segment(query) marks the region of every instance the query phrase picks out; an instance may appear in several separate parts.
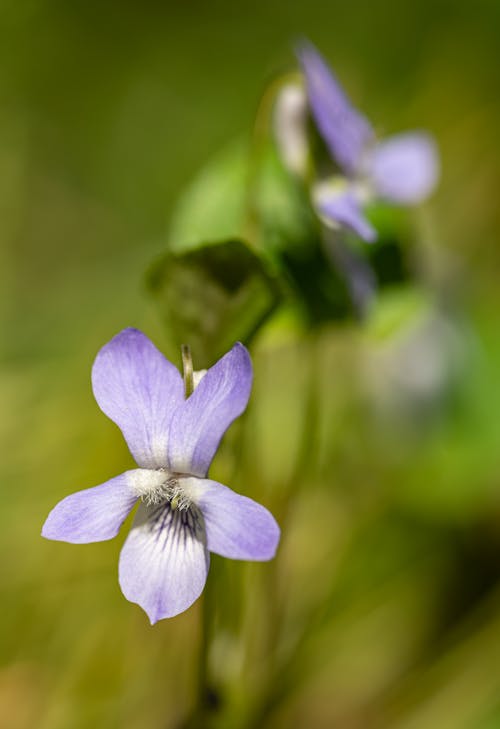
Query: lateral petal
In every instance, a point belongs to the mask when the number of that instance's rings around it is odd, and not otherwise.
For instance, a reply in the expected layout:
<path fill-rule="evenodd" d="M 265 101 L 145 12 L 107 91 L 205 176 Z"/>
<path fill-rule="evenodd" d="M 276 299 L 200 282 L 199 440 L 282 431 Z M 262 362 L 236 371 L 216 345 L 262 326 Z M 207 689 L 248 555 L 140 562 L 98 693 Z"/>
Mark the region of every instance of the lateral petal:
<path fill-rule="evenodd" d="M 168 430 L 174 410 L 183 401 L 184 393 L 182 378 L 176 367 L 167 360 L 144 334 L 136 329 L 128 328 L 118 334 L 100 350 L 93 365 L 92 374 L 93 391 L 98 404 L 104 413 L 119 426 L 131 452 L 138 465 L 146 469 L 166 466 Z"/>
<path fill-rule="evenodd" d="M 205 477 L 223 435 L 229 426 L 246 408 L 252 385 L 252 367 L 249 353 L 242 344 L 236 343 L 232 349 L 207 371 L 190 397 L 178 407 L 172 420 L 169 436 L 169 466 L 171 471 Z"/>
<path fill-rule="evenodd" d="M 53 508 L 43 526 L 41 535 L 48 539 L 76 543 L 88 543 L 108 540 L 116 536 L 122 524 L 132 509 L 137 499 L 136 495 L 130 485 L 129 477 L 137 471 L 128 471 L 98 486 L 74 493 L 66 497 Z"/>
<path fill-rule="evenodd" d="M 200 595 L 205 584 L 209 565 L 209 557 L 206 547 L 205 531 L 201 514 L 194 506 L 184 510 L 172 510 L 168 502 L 154 506 L 140 505 L 132 528 L 122 549 L 119 562 L 119 583 L 125 597 L 132 602 L 137 603 L 147 614 L 152 624 L 163 618 L 172 617 L 186 610 Z"/>
<path fill-rule="evenodd" d="M 272 514 L 263 506 L 249 498 L 241 495 L 215 481 L 204 479 L 190 479 L 198 483 L 193 487 L 198 489 L 197 503 L 204 517 L 208 549 L 222 556 L 234 559 L 264 561 L 272 559 L 275 555 L 280 537 L 280 529 Z"/>
<path fill-rule="evenodd" d="M 351 230 L 364 240 L 371 243 L 377 239 L 377 234 L 375 230 L 363 214 L 360 202 L 358 201 L 355 193 L 350 187 L 339 192 L 333 192 L 329 195 L 323 195 L 317 202 L 317 206 L 320 212 L 327 218 L 334 222 Z"/>
<path fill-rule="evenodd" d="M 425 199 L 433 190 L 437 182 L 439 174 L 439 162 L 436 144 L 430 136 L 422 132 L 410 132 L 389 137 L 376 145 L 369 159 L 368 173 L 371 177 L 378 196 L 389 201 L 402 204 L 415 204 Z"/>

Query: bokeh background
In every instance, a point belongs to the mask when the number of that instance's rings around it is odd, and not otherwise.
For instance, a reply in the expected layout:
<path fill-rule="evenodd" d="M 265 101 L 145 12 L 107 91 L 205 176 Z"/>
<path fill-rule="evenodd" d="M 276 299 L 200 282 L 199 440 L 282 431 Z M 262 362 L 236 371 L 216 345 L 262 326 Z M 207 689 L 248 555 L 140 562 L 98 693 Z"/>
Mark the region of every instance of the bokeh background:
<path fill-rule="evenodd" d="M 500 724 L 500 278 L 498 49 L 500 45 L 500 6 L 496 0 L 305 2 L 92 2 L 45 0 L 3 0 L 0 7 L 0 288 L 2 329 L 0 444 L 0 729 L 165 729 L 182 725 L 194 701 L 200 646 L 201 605 L 152 629 L 139 608 L 123 600 L 116 580 L 119 540 L 84 547 L 45 542 L 38 534 L 49 509 L 68 492 L 97 484 L 132 465 L 116 427 L 99 412 L 91 394 L 89 371 L 97 349 L 124 326 L 139 326 L 161 346 L 166 334 L 144 284 L 144 272 L 165 246 L 168 219 L 181 189 L 215 152 L 251 127 L 261 93 L 270 79 L 293 66 L 292 43 L 306 35 L 321 48 L 354 98 L 384 134 L 421 126 L 436 135 L 442 155 L 442 185 L 417 218 L 430 269 L 450 314 L 435 321 L 421 302 L 396 306 L 370 327 L 328 327 L 311 340 L 272 326 L 255 345 L 256 384 L 247 418 L 230 432 L 214 465 L 214 475 L 272 507 L 285 530 L 278 560 L 265 566 L 214 561 L 210 597 L 217 615 L 208 665 L 216 689 L 215 726 L 332 729 L 496 729 Z M 307 395 L 311 375 L 322 393 L 312 414 Z"/>

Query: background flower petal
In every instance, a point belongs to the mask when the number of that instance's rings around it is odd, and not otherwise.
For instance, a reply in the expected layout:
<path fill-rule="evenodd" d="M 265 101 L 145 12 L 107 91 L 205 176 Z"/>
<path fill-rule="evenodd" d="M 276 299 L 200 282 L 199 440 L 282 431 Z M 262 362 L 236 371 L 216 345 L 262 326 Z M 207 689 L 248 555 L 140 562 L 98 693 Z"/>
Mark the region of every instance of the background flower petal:
<path fill-rule="evenodd" d="M 423 200 L 431 193 L 437 182 L 439 174 L 439 163 L 437 149 L 433 140 L 428 134 L 417 132 L 412 132 L 393 136 L 381 142 L 375 147 L 371 156 L 369 172 L 378 196 L 389 201 L 400 203 L 417 203 Z"/>
<path fill-rule="evenodd" d="M 362 212 L 361 206 L 356 197 L 353 191 L 349 190 L 333 193 L 329 196 L 324 196 L 317 204 L 320 212 L 328 218 L 342 226 L 351 230 L 367 242 L 372 242 L 376 240 L 377 236 L 376 232 Z"/>
<path fill-rule="evenodd" d="M 137 499 L 129 484 L 127 474 L 135 473 L 128 471 L 98 486 L 77 492 L 68 496 L 58 503 L 50 513 L 42 529 L 42 536 L 49 539 L 74 543 L 85 543 L 103 541 L 113 538 L 118 532 L 123 522 L 133 507 Z"/>
<path fill-rule="evenodd" d="M 176 367 L 168 361 L 142 332 L 130 328 L 122 331 L 103 347 L 97 355 L 92 372 L 92 384 L 95 397 L 102 411 L 119 426 L 138 465 L 147 468 L 166 466 L 167 441 L 168 431 L 173 412 L 184 397 L 183 381 Z"/>
<path fill-rule="evenodd" d="M 197 487 L 199 492 L 197 503 L 204 517 L 207 540 L 207 548 L 211 551 L 228 558 L 251 560 L 268 560 L 274 558 L 280 537 L 280 529 L 272 514 L 264 507 L 251 499 L 236 493 L 227 487 L 214 481 L 198 479 Z"/>
<path fill-rule="evenodd" d="M 229 426 L 246 408 L 252 385 L 252 367 L 249 353 L 242 344 L 238 343 L 209 370 L 208 370 L 191 396 L 178 408 L 172 421 L 169 437 L 169 465 L 171 470 L 203 477 L 207 472 L 223 434 Z"/>
<path fill-rule="evenodd" d="M 169 503 L 155 506 L 140 505 L 134 523 L 121 552 L 119 564 L 119 580 L 122 591 L 127 599 L 140 605 L 148 615 L 152 624 L 161 619 L 175 616 L 188 608 L 200 595 L 205 584 L 209 565 L 209 556 L 207 550 L 202 516 L 195 506 L 186 510 L 171 510 Z"/>
<path fill-rule="evenodd" d="M 312 113 L 318 128 L 333 157 L 343 171 L 349 175 L 355 174 L 360 166 L 363 154 L 374 138 L 373 130 L 368 120 L 360 113 L 354 109 L 332 71 L 323 58 L 312 44 L 307 43 L 298 49 L 298 58 L 305 76 L 307 91 Z"/>

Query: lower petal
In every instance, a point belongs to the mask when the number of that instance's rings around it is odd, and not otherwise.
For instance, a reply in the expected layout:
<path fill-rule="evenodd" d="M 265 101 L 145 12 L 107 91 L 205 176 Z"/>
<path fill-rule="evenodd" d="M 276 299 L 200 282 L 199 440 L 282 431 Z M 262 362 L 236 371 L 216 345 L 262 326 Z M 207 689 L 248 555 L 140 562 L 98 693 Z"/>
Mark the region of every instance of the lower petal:
<path fill-rule="evenodd" d="M 412 132 L 393 136 L 377 144 L 373 151 L 368 172 L 371 177 L 378 196 L 389 201 L 403 204 L 407 203 L 412 204 L 418 203 L 427 197 L 432 191 L 436 184 L 439 172 L 438 155 L 434 141 L 425 133 Z"/>
<path fill-rule="evenodd" d="M 345 240 L 343 236 L 336 235 L 334 231 L 328 231 L 325 237 L 325 249 L 334 266 L 343 277 L 347 285 L 353 303 L 357 312 L 361 315 L 365 314 L 373 300 L 377 289 L 377 281 L 373 270 L 366 258 Z"/>
<path fill-rule="evenodd" d="M 332 192 L 331 195 L 323 195 L 318 200 L 317 205 L 320 213 L 332 221 L 351 230 L 364 240 L 368 242 L 372 242 L 376 240 L 377 236 L 376 232 L 362 212 L 361 206 L 356 197 L 355 192 L 348 188 L 340 192 Z"/>
<path fill-rule="evenodd" d="M 214 481 L 203 479 L 197 479 L 197 503 L 204 517 L 207 540 L 207 549 L 227 558 L 262 561 L 270 560 L 275 556 L 280 536 L 280 530 L 273 516 L 266 508 L 249 498 L 238 494 L 227 487 Z"/>
<path fill-rule="evenodd" d="M 74 543 L 88 543 L 108 540 L 116 536 L 122 524 L 132 509 L 137 499 L 130 485 L 129 475 L 134 475 L 134 471 L 129 471 L 114 478 L 98 486 L 71 494 L 56 505 L 49 515 L 42 529 L 42 536 L 49 539 Z"/>
<path fill-rule="evenodd" d="M 167 502 L 154 506 L 140 505 L 134 523 L 121 552 L 119 564 L 119 582 L 124 596 L 129 600 L 140 605 L 147 614 L 152 624 L 161 619 L 175 616 L 190 607 L 200 595 L 205 585 L 209 564 L 209 557 L 206 547 L 205 530 L 201 513 L 194 506 L 187 509 L 172 509 Z"/>

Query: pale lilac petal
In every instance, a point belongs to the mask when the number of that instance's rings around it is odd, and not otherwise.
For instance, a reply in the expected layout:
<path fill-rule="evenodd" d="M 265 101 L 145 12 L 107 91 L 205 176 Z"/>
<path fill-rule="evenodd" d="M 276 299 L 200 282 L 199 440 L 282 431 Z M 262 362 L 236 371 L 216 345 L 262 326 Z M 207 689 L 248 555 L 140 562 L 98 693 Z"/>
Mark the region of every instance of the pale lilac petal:
<path fill-rule="evenodd" d="M 377 234 L 375 230 L 364 215 L 355 194 L 352 190 L 348 189 L 341 192 L 335 192 L 328 196 L 324 196 L 317 202 L 320 213 L 338 224 L 351 230 L 367 242 L 374 242 L 377 238 Z"/>
<path fill-rule="evenodd" d="M 142 332 L 129 328 L 118 334 L 99 351 L 92 372 L 92 382 L 94 394 L 99 405 L 105 414 L 119 426 L 138 465 L 147 468 L 166 466 L 168 432 L 173 412 L 183 399 L 184 395 L 183 381 L 176 367 L 168 361 Z"/>
<path fill-rule="evenodd" d="M 255 560 L 262 561 L 272 559 L 275 555 L 280 537 L 280 530 L 272 514 L 264 507 L 251 499 L 236 493 L 227 487 L 214 481 L 196 478 L 197 484 L 192 487 L 198 490 L 196 501 L 204 517 L 208 549 L 222 556 L 234 559 Z"/>
<path fill-rule="evenodd" d="M 374 299 L 377 289 L 377 282 L 375 274 L 368 261 L 346 241 L 343 236 L 336 235 L 334 231 L 327 231 L 325 238 L 325 249 L 335 268 L 342 274 L 348 287 L 351 298 L 357 312 L 361 315 L 365 314 Z"/>
<path fill-rule="evenodd" d="M 365 152 L 373 141 L 374 135 L 371 125 L 363 115 L 354 109 L 339 83 L 321 55 L 311 44 L 307 44 L 298 50 L 298 57 L 305 77 L 307 90 L 312 113 L 318 128 L 334 159 L 346 174 L 353 175 L 359 170 Z"/>
<path fill-rule="evenodd" d="M 140 605 L 147 614 L 152 624 L 161 619 L 175 616 L 188 608 L 200 595 L 205 584 L 209 565 L 209 557 L 206 547 L 205 531 L 201 514 L 194 506 L 184 510 L 172 510 L 167 502 L 154 506 L 140 505 L 134 523 L 121 552 L 119 564 L 119 580 L 122 591 L 127 599 Z"/>
<path fill-rule="evenodd" d="M 368 173 L 371 177 L 378 197 L 397 203 L 418 203 L 427 197 L 436 185 L 439 173 L 438 153 L 434 141 L 424 133 L 412 132 L 390 137 L 376 145 L 369 159 Z"/>
<path fill-rule="evenodd" d="M 169 466 L 171 471 L 199 476 L 205 476 L 222 437 L 227 428 L 246 408 L 252 384 L 252 367 L 248 350 L 238 342 L 232 349 L 207 371 L 192 394 L 175 412 L 169 435 Z"/>
<path fill-rule="evenodd" d="M 49 515 L 42 529 L 42 536 L 48 539 L 76 543 L 88 543 L 109 540 L 115 536 L 137 500 L 137 496 L 132 489 L 129 482 L 129 476 L 134 474 L 134 471 L 129 471 L 114 478 L 98 486 L 77 492 L 68 496 L 56 505 Z"/>

